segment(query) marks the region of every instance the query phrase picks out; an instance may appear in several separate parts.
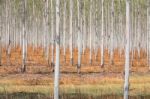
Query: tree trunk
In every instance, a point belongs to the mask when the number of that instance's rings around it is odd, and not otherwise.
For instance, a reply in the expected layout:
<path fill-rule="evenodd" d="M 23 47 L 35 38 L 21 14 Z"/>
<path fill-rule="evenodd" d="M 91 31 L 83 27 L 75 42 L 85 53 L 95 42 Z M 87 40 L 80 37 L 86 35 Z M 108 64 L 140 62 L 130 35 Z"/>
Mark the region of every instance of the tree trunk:
<path fill-rule="evenodd" d="M 81 46 L 81 38 L 80 25 L 80 0 L 77 0 L 77 4 L 78 12 L 78 19 L 77 17 L 78 23 L 78 58 L 77 71 L 78 75 L 80 73 L 81 63 L 81 53 L 82 55 Z"/>
<path fill-rule="evenodd" d="M 129 74 L 130 60 L 130 4 L 129 6 L 130 0 L 126 0 L 126 41 L 125 56 L 125 75 L 124 90 L 124 99 L 128 99 L 129 91 L 128 93 L 129 89 Z"/>
<path fill-rule="evenodd" d="M 48 29 L 49 27 L 48 22 L 48 18 L 49 12 L 48 14 L 49 3 L 48 5 L 49 1 L 48 3 L 49 0 L 45 0 L 45 6 L 44 19 L 44 25 L 45 39 L 45 50 L 46 54 L 45 52 L 46 56 L 45 54 L 46 58 L 48 64 L 49 66 L 49 36 Z"/>
<path fill-rule="evenodd" d="M 23 39 L 22 44 L 23 44 L 22 47 L 22 72 L 26 72 L 26 12 L 27 0 L 23 0 L 23 14 L 22 18 L 23 26 L 23 33 L 22 38 L 23 36 L 22 41 Z"/>
<path fill-rule="evenodd" d="M 54 85 L 54 99 L 59 99 L 59 82 L 60 70 L 59 72 L 60 66 L 60 33 L 59 29 L 60 21 L 60 15 L 59 17 L 60 13 L 59 8 L 60 2 L 60 0 L 56 0 L 56 36 L 55 40 L 56 44 L 56 61 L 55 70 Z"/>
<path fill-rule="evenodd" d="M 66 0 L 64 0 L 64 5 L 63 18 L 63 44 L 64 58 L 64 63 L 66 63 Z M 70 0 L 70 2 L 71 2 L 71 1 Z"/>
<path fill-rule="evenodd" d="M 90 13 L 89 11 L 90 15 L 90 24 L 89 22 L 90 26 L 90 64 L 92 64 L 92 0 L 90 0 Z"/>
<path fill-rule="evenodd" d="M 147 58 L 149 69 L 150 71 L 150 44 L 149 46 L 150 38 L 150 27 L 149 29 L 150 25 L 150 1 L 148 0 L 148 4 L 147 2 L 148 6 L 147 11 Z"/>
<path fill-rule="evenodd" d="M 112 0 L 112 7 L 111 11 L 112 9 L 111 13 L 112 17 L 111 15 L 111 44 L 110 57 L 110 65 L 113 65 L 114 61 L 113 60 L 114 57 L 113 56 L 114 47 L 113 49 L 114 45 L 113 47 L 114 39 L 113 41 L 114 37 L 114 0 Z"/>
<path fill-rule="evenodd" d="M 73 40 L 72 27 L 72 16 L 73 18 L 72 14 L 73 8 L 73 4 L 72 0 L 70 0 L 70 62 L 72 66 L 73 64 L 73 44 L 72 46 L 73 42 L 72 44 Z"/>
<path fill-rule="evenodd" d="M 103 8 L 104 4 L 104 0 L 102 0 L 102 18 L 101 16 L 102 20 L 101 31 L 101 67 L 104 67 L 104 6 Z"/>
<path fill-rule="evenodd" d="M 54 15 L 53 8 L 53 0 L 51 0 L 51 41 L 52 39 L 51 43 L 52 41 L 51 48 L 51 63 L 52 69 L 54 66 L 54 26 L 53 28 L 54 24 L 54 20 L 53 13 Z"/>
<path fill-rule="evenodd" d="M 2 66 L 2 61 L 1 63 L 2 57 L 2 45 L 1 38 L 2 40 L 2 35 L 3 29 L 2 31 L 3 27 L 3 25 L 2 16 L 3 18 L 2 13 L 2 5 L 0 5 L 0 66 Z"/>

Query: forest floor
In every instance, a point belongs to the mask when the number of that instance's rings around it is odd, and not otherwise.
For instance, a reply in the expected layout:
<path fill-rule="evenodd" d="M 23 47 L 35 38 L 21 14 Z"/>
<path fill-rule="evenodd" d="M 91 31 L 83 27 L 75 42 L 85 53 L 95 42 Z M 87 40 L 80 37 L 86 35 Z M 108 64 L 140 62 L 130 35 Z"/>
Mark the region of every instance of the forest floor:
<path fill-rule="evenodd" d="M 100 59 L 100 51 L 98 50 L 97 60 L 96 58 L 95 60 L 95 53 L 93 53 L 93 61 L 92 65 L 89 65 L 88 61 L 89 57 L 89 53 L 88 48 L 83 56 L 82 54 L 82 60 L 81 73 L 77 74 L 76 70 L 77 58 L 77 52 L 75 49 L 74 54 L 74 65 L 72 66 L 70 65 L 69 61 L 69 53 L 66 53 L 66 61 L 64 65 L 64 60 L 61 49 L 61 57 L 60 64 L 61 62 L 60 71 L 61 71 L 60 78 L 60 89 L 61 93 L 79 93 L 91 95 L 109 95 L 113 94 L 118 95 L 122 95 L 123 93 L 124 72 L 124 56 L 122 53 L 120 58 L 119 54 L 117 49 L 114 53 L 114 63 L 113 65 L 109 65 L 109 55 L 106 50 L 105 53 L 105 64 L 104 68 L 99 67 Z M 3 48 L 2 61 L 2 66 L 0 66 L 0 92 L 3 93 L 14 93 L 19 92 L 36 93 L 40 93 L 48 95 L 53 95 L 53 88 L 54 74 L 52 71 L 52 67 L 47 65 L 47 63 L 43 53 L 44 52 L 43 50 L 39 48 L 39 50 L 32 50 L 32 48 L 28 49 L 27 62 L 27 68 L 25 73 L 21 73 L 20 71 L 21 63 L 21 51 L 18 47 L 18 49 L 12 49 L 10 57 L 10 61 L 9 61 L 5 51 Z M 147 65 L 146 56 L 144 52 L 141 52 L 141 57 L 140 58 L 136 58 L 137 56 L 134 57 L 134 60 L 132 65 L 130 68 L 130 95 L 150 95 L 150 75 L 149 68 Z"/>

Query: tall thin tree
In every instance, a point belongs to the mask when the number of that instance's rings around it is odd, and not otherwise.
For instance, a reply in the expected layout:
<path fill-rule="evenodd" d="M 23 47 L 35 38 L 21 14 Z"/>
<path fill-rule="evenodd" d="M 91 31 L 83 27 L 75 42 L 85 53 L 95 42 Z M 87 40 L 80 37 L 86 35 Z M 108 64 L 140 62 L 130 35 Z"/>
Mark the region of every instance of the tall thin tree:
<path fill-rule="evenodd" d="M 113 49 L 114 45 L 113 47 L 114 39 L 113 41 L 114 37 L 114 31 L 113 33 L 114 29 L 114 0 L 112 0 L 112 4 L 111 7 L 112 5 L 111 12 L 111 35 L 110 40 L 111 38 L 111 43 L 110 56 L 110 64 L 112 65 L 114 63 L 113 58 L 114 58 L 113 55 L 114 47 Z"/>
<path fill-rule="evenodd" d="M 22 41 L 22 72 L 25 72 L 26 70 L 26 10 L 27 4 L 27 0 L 22 0 L 23 4 L 23 13 L 22 17 L 23 29 L 23 33 L 22 38 L 23 36 Z"/>
<path fill-rule="evenodd" d="M 64 5 L 63 18 L 63 44 L 64 58 L 64 64 L 66 61 L 66 0 L 64 0 Z M 70 0 L 70 2 L 71 2 L 71 1 Z"/>
<path fill-rule="evenodd" d="M 89 26 L 90 24 L 90 31 L 89 29 L 90 35 L 90 64 L 92 64 L 92 0 L 90 0 L 90 13 L 89 11 L 90 15 L 90 21 Z"/>
<path fill-rule="evenodd" d="M 61 0 L 56 0 L 56 36 L 55 40 L 56 44 L 56 60 L 54 61 L 56 61 L 55 65 L 56 63 L 55 68 L 55 73 L 54 77 L 55 75 L 54 80 L 54 99 L 59 99 L 59 82 L 60 70 L 59 72 L 60 66 L 60 33 L 59 29 L 60 21 L 60 15 L 59 17 L 60 13 L 59 9 L 60 1 Z"/>
<path fill-rule="evenodd" d="M 78 75 L 80 73 L 81 63 L 81 53 L 82 55 L 81 46 L 81 34 L 80 30 L 81 32 L 80 27 L 80 0 L 77 0 L 77 5 L 78 13 L 77 11 L 78 15 L 77 17 L 78 23 L 78 27 L 77 25 L 78 29 L 78 58 L 77 71 Z"/>
<path fill-rule="evenodd" d="M 51 65 L 53 68 L 54 64 L 54 18 L 53 14 L 54 14 L 53 4 L 53 0 L 51 0 L 51 43 L 52 41 L 51 46 Z"/>
<path fill-rule="evenodd" d="M 73 12 L 72 13 L 73 9 L 73 2 L 74 1 L 70 0 L 70 62 L 72 66 L 73 62 L 73 39 L 72 26 Z"/>
<path fill-rule="evenodd" d="M 104 65 L 104 0 L 102 0 L 101 4 L 102 2 L 102 11 L 101 22 L 102 22 L 101 25 L 102 23 L 101 28 L 101 67 L 105 66 Z"/>
<path fill-rule="evenodd" d="M 130 60 L 130 3 L 129 5 L 130 1 L 131 0 L 126 0 L 126 39 L 125 54 L 125 75 L 124 90 L 124 99 L 128 99 L 129 91 L 129 74 Z"/>

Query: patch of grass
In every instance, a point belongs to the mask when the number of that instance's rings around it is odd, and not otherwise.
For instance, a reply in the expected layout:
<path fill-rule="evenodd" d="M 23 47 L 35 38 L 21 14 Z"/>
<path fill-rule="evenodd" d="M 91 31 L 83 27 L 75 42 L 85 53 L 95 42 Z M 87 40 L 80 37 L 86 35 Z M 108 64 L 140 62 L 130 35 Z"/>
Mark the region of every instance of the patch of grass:
<path fill-rule="evenodd" d="M 101 78 L 97 76 L 95 77 L 91 77 L 91 79 L 87 77 L 80 77 L 73 75 L 72 76 L 74 77 L 69 76 L 65 77 L 63 75 L 63 79 L 61 79 L 60 83 L 60 93 L 63 94 L 73 94 L 77 93 L 82 94 L 87 94 L 92 96 L 109 95 L 123 95 L 123 79 L 121 78 L 113 77 L 115 78 L 107 77 L 101 77 Z M 32 79 L 26 80 L 28 79 L 23 80 L 25 79 L 20 80 L 15 78 L 16 79 L 10 80 L 12 79 L 5 79 L 0 81 L 0 93 L 8 93 L 6 94 L 13 93 L 23 92 L 28 93 L 39 93 L 47 95 L 47 96 L 52 95 L 53 95 L 53 85 L 52 81 L 53 81 L 51 78 L 45 77 L 44 80 L 36 80 L 37 83 L 35 85 L 32 83 Z M 135 74 L 130 77 L 130 96 L 142 95 L 150 95 L 150 74 L 142 75 Z M 22 82 L 22 86 L 21 84 Z M 27 82 L 24 82 L 25 81 Z"/>

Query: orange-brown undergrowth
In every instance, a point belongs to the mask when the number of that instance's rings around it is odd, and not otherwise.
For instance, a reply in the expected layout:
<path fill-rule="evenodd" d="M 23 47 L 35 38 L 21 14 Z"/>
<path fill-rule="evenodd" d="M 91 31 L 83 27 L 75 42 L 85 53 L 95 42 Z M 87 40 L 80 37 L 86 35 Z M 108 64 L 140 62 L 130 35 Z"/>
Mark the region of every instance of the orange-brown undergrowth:
<path fill-rule="evenodd" d="M 123 76 L 124 66 L 124 53 L 120 54 L 119 50 L 117 48 L 114 52 L 114 64 L 112 65 L 109 64 L 110 58 L 109 60 L 109 55 L 108 50 L 105 50 L 105 64 L 104 68 L 100 68 L 100 50 L 96 51 L 98 52 L 93 51 L 92 58 L 92 63 L 90 66 L 89 61 L 89 49 L 86 49 L 84 54 L 82 55 L 82 59 L 81 74 L 77 74 L 76 66 L 77 62 L 78 55 L 77 53 L 77 49 L 74 49 L 73 56 L 74 54 L 74 58 L 73 67 L 70 63 L 70 56 L 69 49 L 66 50 L 66 62 L 64 62 L 63 49 L 61 49 L 60 56 L 60 64 L 61 64 L 60 68 L 61 74 L 60 85 L 90 85 L 94 85 L 98 84 L 102 85 L 107 84 L 107 85 L 112 84 L 118 84 L 120 87 L 123 83 L 124 75 Z M 0 66 L 0 85 L 25 85 L 29 86 L 36 85 L 43 85 L 41 86 L 49 85 L 53 86 L 53 77 L 54 75 L 52 71 L 52 67 L 48 65 L 48 61 L 47 63 L 44 53 L 44 50 L 41 48 L 33 49 L 32 47 L 28 47 L 26 63 L 27 67 L 27 71 L 25 73 L 21 73 L 20 69 L 21 67 L 22 57 L 21 52 L 21 48 L 17 47 L 19 48 L 13 49 L 11 50 L 10 61 L 10 63 L 8 63 L 8 59 L 5 48 L 2 51 L 2 66 Z M 137 52 L 135 52 L 133 63 L 130 69 L 131 73 L 140 74 L 146 74 L 149 72 L 149 68 L 147 65 L 146 53 L 143 51 L 141 51 L 140 56 L 142 57 L 138 58 L 137 56 Z M 132 79 L 131 84 L 140 82 L 138 81 L 143 81 L 143 83 L 148 82 L 149 82 L 149 76 L 146 76 L 145 81 L 143 79 L 144 76 L 139 79 Z M 49 55 L 51 60 L 51 52 Z"/>
<path fill-rule="evenodd" d="M 86 49 L 84 53 L 82 55 L 82 61 L 81 72 L 84 73 L 90 73 L 107 72 L 122 73 L 124 69 L 124 52 L 122 51 L 121 55 L 120 52 L 118 49 L 114 50 L 114 64 L 110 66 L 110 62 L 108 50 L 105 50 L 105 57 L 104 62 L 105 60 L 105 64 L 104 68 L 100 68 L 100 50 L 96 51 L 98 52 L 93 51 L 92 54 L 92 64 L 89 64 L 89 49 Z M 45 73 L 52 72 L 52 70 L 51 66 L 49 66 L 45 56 L 44 50 L 40 47 L 36 48 L 29 47 L 28 46 L 26 63 L 27 67 L 27 72 L 32 73 Z M 15 48 L 12 48 L 11 51 L 10 58 L 10 62 L 8 61 L 9 59 L 6 53 L 6 49 L 3 49 L 2 52 L 2 65 L 0 68 L 0 73 L 8 73 L 19 72 L 20 66 L 21 68 L 22 59 L 22 55 L 21 48 L 19 47 Z M 60 55 L 60 62 L 61 66 L 60 67 L 61 72 L 68 73 L 76 73 L 76 66 L 78 58 L 78 55 L 77 48 L 74 49 L 73 54 L 73 66 L 71 66 L 70 61 L 70 56 L 69 49 L 66 50 L 66 61 L 64 60 L 63 49 L 64 48 L 61 48 Z M 146 53 L 143 51 L 140 52 L 140 56 L 142 57 L 138 58 L 137 50 L 136 52 L 135 50 L 134 55 L 133 64 L 131 61 L 132 66 L 131 67 L 131 71 L 136 72 L 147 72 L 148 70 L 147 61 L 146 57 L 147 59 Z M 49 53 L 50 59 L 49 59 L 51 63 L 51 53 Z M 50 52 L 52 51 L 50 50 L 49 50 Z M 132 55 L 132 54 L 133 53 L 129 54 Z M 55 52 L 54 55 L 55 56 Z M 53 58 L 55 59 L 55 57 Z"/>

